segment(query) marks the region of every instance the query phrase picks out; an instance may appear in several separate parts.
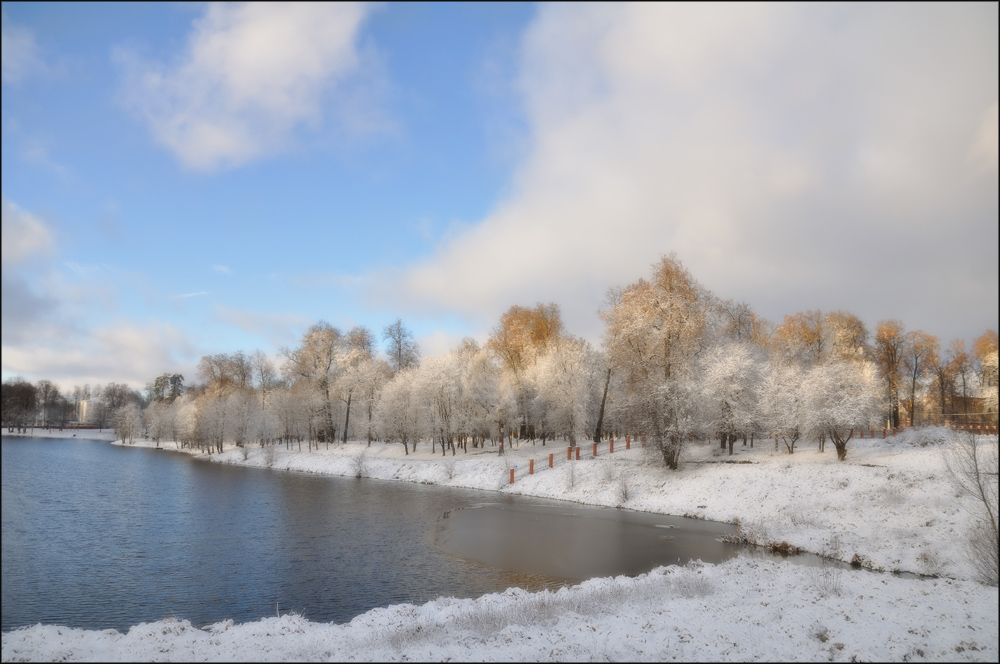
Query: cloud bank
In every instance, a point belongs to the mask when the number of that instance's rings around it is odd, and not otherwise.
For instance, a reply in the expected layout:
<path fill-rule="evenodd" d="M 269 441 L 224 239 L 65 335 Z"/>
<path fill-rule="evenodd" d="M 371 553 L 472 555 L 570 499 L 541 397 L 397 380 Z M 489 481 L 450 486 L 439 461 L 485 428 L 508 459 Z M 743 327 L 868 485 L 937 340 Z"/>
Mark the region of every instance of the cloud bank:
<path fill-rule="evenodd" d="M 184 53 L 172 66 L 145 62 L 126 50 L 115 54 L 125 73 L 124 103 L 144 119 L 157 142 L 169 149 L 188 168 L 206 171 L 235 167 L 285 149 L 298 129 L 318 127 L 323 121 L 331 90 L 362 65 L 357 43 L 359 29 L 369 9 L 361 3 L 251 3 L 239 5 L 212 4 L 196 23 Z"/>
<path fill-rule="evenodd" d="M 808 308 L 849 308 L 870 322 L 892 316 L 943 335 L 960 333 L 947 319 L 995 326 L 997 306 L 997 10 L 995 5 L 544 5 L 523 40 L 520 83 L 533 149 L 515 173 L 510 193 L 486 219 L 441 244 L 434 256 L 393 277 L 404 284 L 396 301 L 414 307 L 457 311 L 490 326 L 511 303 L 559 302 L 570 329 L 595 338 L 601 328 L 595 313 L 607 288 L 643 277 L 658 256 L 674 250 L 695 276 L 721 296 L 743 299 L 771 318 Z"/>

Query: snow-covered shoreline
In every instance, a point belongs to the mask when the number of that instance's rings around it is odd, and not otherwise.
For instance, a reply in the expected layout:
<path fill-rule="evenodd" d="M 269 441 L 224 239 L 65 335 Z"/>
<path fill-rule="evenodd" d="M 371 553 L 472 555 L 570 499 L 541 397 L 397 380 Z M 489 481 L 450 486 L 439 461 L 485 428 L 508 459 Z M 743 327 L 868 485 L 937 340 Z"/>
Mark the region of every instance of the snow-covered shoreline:
<path fill-rule="evenodd" d="M 207 458 L 217 462 L 334 475 L 365 477 L 470 488 L 750 524 L 765 538 L 850 562 L 855 558 L 876 569 L 906 571 L 943 577 L 929 580 L 903 579 L 862 570 L 826 571 L 749 559 L 685 568 L 662 568 L 637 579 L 596 579 L 556 593 L 531 594 L 516 590 L 471 600 L 439 599 L 419 607 L 403 605 L 370 611 L 345 625 L 320 625 L 292 616 L 198 630 L 184 622 L 163 621 L 134 627 L 126 634 L 40 625 L 3 634 L 3 659 L 359 659 L 739 659 L 997 659 L 997 590 L 975 583 L 963 546 L 968 518 L 944 468 L 943 451 L 953 435 L 946 429 L 904 431 L 895 437 L 851 441 L 847 461 L 838 463 L 832 449 L 820 455 L 813 444 L 788 455 L 766 439 L 730 458 L 710 444 L 690 444 L 680 473 L 644 462 L 642 449 L 623 450 L 619 440 L 612 456 L 605 442 L 594 460 L 590 443 L 584 444 L 572 478 L 564 443 L 520 444 L 500 458 L 493 447 L 443 457 L 425 442 L 407 456 L 400 445 L 350 443 L 301 452 L 278 447 L 272 460 L 261 448 L 230 449 Z M 598 591 L 620 598 L 585 609 L 584 595 Z M 508 464 L 516 470 L 515 483 L 510 485 Z M 155 447 L 151 441 L 136 441 L 135 446 Z M 555 468 L 547 468 L 549 454 L 554 454 Z M 526 474 L 530 458 L 537 472 Z"/>

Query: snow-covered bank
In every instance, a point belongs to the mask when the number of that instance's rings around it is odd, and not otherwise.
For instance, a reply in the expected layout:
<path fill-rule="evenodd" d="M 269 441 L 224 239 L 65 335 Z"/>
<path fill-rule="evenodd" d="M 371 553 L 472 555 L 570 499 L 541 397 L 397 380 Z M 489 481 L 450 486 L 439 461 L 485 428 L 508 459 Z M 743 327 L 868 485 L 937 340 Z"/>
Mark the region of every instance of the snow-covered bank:
<path fill-rule="evenodd" d="M 109 428 L 103 429 L 71 429 L 67 428 L 63 429 L 47 429 L 38 427 L 28 428 L 26 433 L 3 431 L 3 436 L 9 438 L 75 438 L 83 440 L 92 440 L 115 441 L 115 434 L 113 430 Z"/>
<path fill-rule="evenodd" d="M 38 626 L 3 634 L 2 660 L 177 661 L 594 661 L 746 660 L 775 661 L 902 661 L 906 660 L 997 661 L 997 590 L 965 581 L 903 579 L 861 571 L 833 571 L 741 558 L 717 566 L 696 564 L 659 569 L 637 578 L 596 579 L 554 592 L 529 593 L 516 589 L 471 600 L 443 598 L 419 606 L 401 605 L 372 610 L 343 625 L 313 623 L 294 615 L 237 625 L 228 620 L 201 630 L 184 621 L 167 620 L 135 626 L 126 633 Z"/>

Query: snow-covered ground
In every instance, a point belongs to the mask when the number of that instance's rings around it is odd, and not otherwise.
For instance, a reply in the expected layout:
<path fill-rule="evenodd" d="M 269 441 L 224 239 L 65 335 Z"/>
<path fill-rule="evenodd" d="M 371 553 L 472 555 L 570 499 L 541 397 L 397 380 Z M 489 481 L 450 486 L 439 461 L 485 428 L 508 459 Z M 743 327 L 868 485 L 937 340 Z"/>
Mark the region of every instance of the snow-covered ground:
<path fill-rule="evenodd" d="M 850 441 L 847 462 L 838 462 L 832 446 L 821 455 L 813 442 L 789 455 L 766 439 L 729 457 L 714 444 L 689 444 L 679 473 L 646 462 L 642 449 L 624 450 L 624 441 L 616 441 L 614 455 L 603 442 L 595 460 L 588 442 L 571 470 L 564 443 L 521 444 L 499 458 L 494 447 L 441 457 L 425 443 L 406 456 L 401 445 L 350 443 L 306 452 L 278 447 L 273 459 L 261 448 L 227 450 L 212 461 L 327 474 L 369 477 L 481 489 L 741 523 L 752 527 L 760 538 L 851 561 L 856 558 L 871 568 L 937 575 L 939 579 L 910 579 L 862 570 L 821 569 L 743 558 L 720 564 L 661 568 L 639 578 L 595 579 L 561 591 L 530 594 L 516 589 L 471 600 L 439 599 L 421 606 L 401 605 L 371 611 L 344 625 L 316 624 L 293 615 L 240 625 L 223 623 L 201 630 L 184 621 L 163 621 L 133 627 L 128 633 L 36 626 L 3 634 L 2 659 L 181 660 L 352 660 L 591 660 L 739 659 L 784 660 L 916 659 L 997 661 L 998 657 L 998 590 L 976 583 L 964 547 L 969 520 L 967 499 L 956 494 L 942 457 L 953 436 L 947 429 L 903 431 L 895 437 Z M 535 474 L 528 475 L 529 459 L 535 459 Z M 554 454 L 555 468 L 548 469 L 548 453 Z"/>

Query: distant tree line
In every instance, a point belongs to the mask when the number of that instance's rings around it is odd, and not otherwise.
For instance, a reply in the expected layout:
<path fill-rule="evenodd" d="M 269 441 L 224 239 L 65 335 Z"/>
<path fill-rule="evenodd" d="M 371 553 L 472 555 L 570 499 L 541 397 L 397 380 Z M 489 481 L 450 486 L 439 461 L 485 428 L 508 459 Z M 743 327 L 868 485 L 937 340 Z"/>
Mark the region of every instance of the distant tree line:
<path fill-rule="evenodd" d="M 960 339 L 943 349 L 937 337 L 919 330 L 907 331 L 899 320 L 880 320 L 873 335 L 858 317 L 846 311 L 795 313 L 777 324 L 760 317 L 745 303 L 720 299 L 696 281 L 673 254 L 655 263 L 648 278 L 609 291 L 600 315 L 606 327 L 600 349 L 566 332 L 556 303 L 512 307 L 503 314 L 483 345 L 468 337 L 448 353 L 422 359 L 411 331 L 398 319 L 376 335 L 363 325 L 344 331 L 322 320 L 310 327 L 295 347 L 282 348 L 277 362 L 261 351 L 206 354 L 197 365 L 197 382 L 185 387 L 183 375 L 165 373 L 150 381 L 142 394 L 122 384 L 77 387 L 66 397 L 50 382 L 11 378 L 3 383 L 3 420 L 9 431 L 30 426 L 64 426 L 78 414 L 81 401 L 95 404 L 89 415 L 98 426 L 113 426 L 124 441 L 140 435 L 219 453 L 227 443 L 242 447 L 272 444 L 318 446 L 355 439 L 402 444 L 408 455 L 422 441 L 443 454 L 490 445 L 500 453 L 515 439 L 544 444 L 560 437 L 572 445 L 626 433 L 645 438 L 667 467 L 676 468 L 686 441 L 714 439 L 731 454 L 736 443 L 749 444 L 768 436 L 792 454 L 800 441 L 832 442 L 840 459 L 846 458 L 848 441 L 861 430 L 936 422 L 996 424 L 997 406 L 997 332 L 989 330 L 975 341 L 970 351 Z"/>

